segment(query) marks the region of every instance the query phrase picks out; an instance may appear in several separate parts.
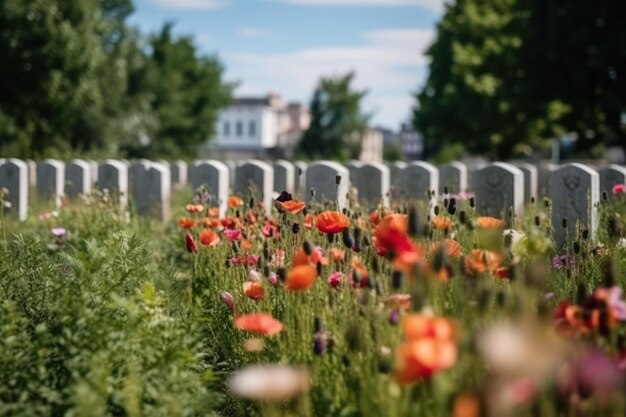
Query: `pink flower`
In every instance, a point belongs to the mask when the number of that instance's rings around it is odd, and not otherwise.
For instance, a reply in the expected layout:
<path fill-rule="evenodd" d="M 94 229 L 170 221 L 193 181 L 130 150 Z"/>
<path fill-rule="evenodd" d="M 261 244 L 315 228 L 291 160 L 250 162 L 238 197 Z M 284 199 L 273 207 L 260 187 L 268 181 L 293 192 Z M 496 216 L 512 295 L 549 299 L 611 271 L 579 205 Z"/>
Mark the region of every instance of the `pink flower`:
<path fill-rule="evenodd" d="M 236 315 L 235 301 L 233 295 L 228 292 L 224 291 L 220 293 L 220 297 L 222 301 L 229 309 L 233 315 Z"/>
<path fill-rule="evenodd" d="M 275 272 L 271 272 L 268 278 L 269 283 L 274 287 L 278 287 L 279 285 L 279 281 L 276 273 Z"/>
<path fill-rule="evenodd" d="M 334 272 L 328 277 L 327 281 L 330 287 L 335 288 L 339 286 L 341 282 L 342 274 L 341 272 Z"/>
<path fill-rule="evenodd" d="M 243 255 L 239 256 L 236 256 L 231 258 L 231 263 L 234 265 L 246 265 L 251 267 L 257 265 L 259 257 L 258 255 Z"/>
<path fill-rule="evenodd" d="M 256 282 L 260 282 L 261 280 L 261 276 L 259 272 L 253 269 L 250 269 L 248 273 L 248 277 L 249 281 Z"/>
<path fill-rule="evenodd" d="M 67 232 L 67 230 L 65 228 L 61 227 L 55 227 L 51 229 L 52 234 L 55 236 L 59 237 L 64 236 Z"/>
<path fill-rule="evenodd" d="M 626 184 L 618 184 L 612 187 L 612 194 L 615 195 L 620 194 L 626 192 Z"/>
<path fill-rule="evenodd" d="M 187 250 L 191 253 L 197 253 L 197 246 L 195 241 L 193 237 L 188 232 L 185 237 Z"/>
<path fill-rule="evenodd" d="M 241 240 L 242 236 L 242 234 L 240 230 L 231 229 L 227 229 L 223 232 L 229 242 L 237 241 Z"/>

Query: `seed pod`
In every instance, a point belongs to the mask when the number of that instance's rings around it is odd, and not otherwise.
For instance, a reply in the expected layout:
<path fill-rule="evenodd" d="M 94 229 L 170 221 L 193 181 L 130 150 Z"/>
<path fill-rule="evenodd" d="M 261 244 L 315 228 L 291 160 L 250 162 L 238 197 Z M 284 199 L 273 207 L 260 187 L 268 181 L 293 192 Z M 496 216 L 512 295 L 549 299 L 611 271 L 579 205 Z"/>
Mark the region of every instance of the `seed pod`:
<path fill-rule="evenodd" d="M 322 275 L 322 272 L 323 266 L 321 262 L 318 262 L 316 265 L 316 267 L 317 275 L 320 276 Z"/>
<path fill-rule="evenodd" d="M 589 231 L 588 229 L 584 229 L 582 232 L 582 236 L 583 240 L 587 240 L 589 237 Z"/>
<path fill-rule="evenodd" d="M 255 202 L 254 197 L 251 197 L 249 201 L 249 208 L 251 209 L 255 208 L 254 207 Z"/>
<path fill-rule="evenodd" d="M 340 185 L 342 177 L 340 175 L 336 175 L 335 180 L 336 185 Z"/>
<path fill-rule="evenodd" d="M 475 206 L 475 197 L 471 196 L 473 197 L 470 197 L 469 201 L 470 207 L 474 208 Z"/>
<path fill-rule="evenodd" d="M 266 278 L 270 278 L 269 277 L 271 273 L 270 267 L 267 265 L 266 264 L 263 268 L 263 274 Z"/>
<path fill-rule="evenodd" d="M 455 198 L 451 198 L 450 200 L 447 208 L 450 215 L 454 215 L 456 213 L 457 207 L 457 203 Z"/>
<path fill-rule="evenodd" d="M 604 287 L 612 287 L 616 285 L 617 281 L 617 270 L 615 260 L 609 256 L 606 260 L 603 266 L 604 280 Z"/>
<path fill-rule="evenodd" d="M 567 229 L 568 225 L 568 221 L 567 218 L 562 218 L 562 227 L 565 229 Z"/>
<path fill-rule="evenodd" d="M 286 279 L 286 272 L 285 268 L 279 268 L 276 273 L 277 273 L 278 279 L 279 277 L 280 282 L 284 282 Z"/>
<path fill-rule="evenodd" d="M 298 234 L 300 230 L 300 228 L 299 223 L 294 223 L 292 226 L 292 231 L 294 234 Z"/>
<path fill-rule="evenodd" d="M 327 241 L 329 244 L 333 244 L 335 240 L 335 234 L 329 233 L 327 235 Z"/>
<path fill-rule="evenodd" d="M 535 198 L 533 195 L 530 200 L 531 204 L 535 204 Z"/>
<path fill-rule="evenodd" d="M 419 229 L 419 217 L 417 207 L 413 205 L 411 205 L 408 211 L 408 232 L 409 236 L 413 237 L 417 237 Z"/>
<path fill-rule="evenodd" d="M 534 223 L 536 226 L 540 226 L 541 222 L 540 218 L 539 216 L 535 216 L 534 219 Z"/>
<path fill-rule="evenodd" d="M 448 198 L 444 198 L 443 203 L 445 208 L 447 208 L 449 203 L 449 202 Z"/>
<path fill-rule="evenodd" d="M 608 200 L 608 193 L 605 191 L 602 192 L 602 197 L 603 201 L 607 202 Z"/>
<path fill-rule="evenodd" d="M 549 208 L 550 206 L 550 201 L 549 199 L 544 197 L 543 203 L 544 201 L 544 206 L 545 208 Z"/>
<path fill-rule="evenodd" d="M 310 195 L 313 199 L 315 197 L 315 193 L 316 193 L 314 188 L 311 187 L 310 190 Z"/>
<path fill-rule="evenodd" d="M 342 231 L 342 239 L 345 246 L 350 249 L 354 246 L 354 241 L 352 237 L 348 228 L 347 228 Z"/>
<path fill-rule="evenodd" d="M 448 187 L 446 186 L 444 186 L 444 194 L 448 194 Z"/>
<path fill-rule="evenodd" d="M 582 305 L 586 301 L 587 295 L 587 289 L 585 284 L 581 283 L 582 284 L 578 284 L 577 289 L 576 302 L 578 305 Z"/>
<path fill-rule="evenodd" d="M 364 236 L 363 239 L 363 246 L 367 247 L 371 246 L 371 242 L 368 236 Z"/>
<path fill-rule="evenodd" d="M 467 220 L 466 214 L 467 213 L 463 210 L 459 212 L 459 221 L 461 224 L 465 224 Z"/>
<path fill-rule="evenodd" d="M 360 351 L 362 347 L 362 335 L 360 330 L 356 323 L 352 323 L 347 329 L 345 334 L 345 338 L 348 346 L 350 350 L 356 351 Z"/>
<path fill-rule="evenodd" d="M 433 211 L 436 216 L 439 215 L 440 210 L 438 205 L 435 206 Z"/>
<path fill-rule="evenodd" d="M 392 288 L 396 290 L 400 289 L 402 287 L 404 279 L 402 271 L 396 270 L 395 269 L 392 273 Z"/>
<path fill-rule="evenodd" d="M 312 254 L 312 250 L 313 250 L 311 243 L 307 240 L 306 239 L 303 243 L 303 249 L 306 255 L 309 256 Z"/>
<path fill-rule="evenodd" d="M 572 244 L 573 250 L 575 254 L 579 254 L 581 250 L 581 246 L 579 241 L 574 241 Z"/>
<path fill-rule="evenodd" d="M 239 245 L 237 241 L 233 241 L 231 247 L 232 245 L 232 251 L 235 253 L 239 253 L 240 249 Z"/>
<path fill-rule="evenodd" d="M 324 331 L 324 327 L 321 318 L 317 317 L 314 317 L 314 332 L 317 333 Z"/>
<path fill-rule="evenodd" d="M 372 257 L 371 266 L 371 268 L 374 273 L 378 273 L 380 272 L 380 268 L 378 260 L 376 257 Z"/>

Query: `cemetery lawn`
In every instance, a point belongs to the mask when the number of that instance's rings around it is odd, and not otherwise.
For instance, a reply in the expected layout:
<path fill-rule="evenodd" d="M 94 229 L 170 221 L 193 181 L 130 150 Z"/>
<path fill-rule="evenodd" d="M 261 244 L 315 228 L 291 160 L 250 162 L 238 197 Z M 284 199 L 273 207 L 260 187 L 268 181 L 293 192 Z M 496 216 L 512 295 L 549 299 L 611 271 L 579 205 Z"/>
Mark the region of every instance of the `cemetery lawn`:
<path fill-rule="evenodd" d="M 599 200 L 597 235 L 576 224 L 553 220 L 551 201 L 541 200 L 525 206 L 524 215 L 510 219 L 507 214 L 488 217 L 477 211 L 474 199 L 439 197 L 430 211 L 423 200 L 392 201 L 392 209 L 351 203 L 349 212 L 336 211 L 335 202 L 306 204 L 285 194 L 271 203 L 271 218 L 250 195 L 230 196 L 226 216 L 207 203 L 201 190 L 193 200 L 189 187 L 174 193 L 172 220 L 162 223 L 135 216 L 132 201 L 129 213 L 120 210 L 110 195 L 97 192 L 66 201 L 59 210 L 50 202 L 32 200 L 27 221 L 2 217 L 0 269 L 0 416 L 340 416 L 353 417 L 404 416 L 623 416 L 626 411 L 626 305 L 622 292 L 626 284 L 625 236 L 626 196 L 622 189 Z M 558 228 L 567 238 L 559 247 L 552 236 Z"/>

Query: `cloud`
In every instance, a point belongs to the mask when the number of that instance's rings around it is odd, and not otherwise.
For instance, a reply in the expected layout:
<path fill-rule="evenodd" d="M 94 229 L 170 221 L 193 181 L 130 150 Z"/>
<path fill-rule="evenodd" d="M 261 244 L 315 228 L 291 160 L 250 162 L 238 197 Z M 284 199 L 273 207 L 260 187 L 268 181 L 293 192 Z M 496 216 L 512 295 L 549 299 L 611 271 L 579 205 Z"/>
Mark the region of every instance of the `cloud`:
<path fill-rule="evenodd" d="M 225 54 L 226 61 L 230 64 L 227 72 L 228 76 L 242 81 L 242 85 L 236 94 L 264 94 L 270 91 L 275 91 L 284 95 L 286 99 L 308 102 L 320 76 L 345 74 L 349 71 L 356 71 L 355 88 L 369 90 L 363 105 L 367 111 L 375 111 L 374 122 L 395 125 L 408 115 L 411 105 L 410 93 L 417 90 L 423 79 L 428 60 L 422 55 L 432 41 L 434 33 L 432 30 L 417 29 L 386 29 L 366 32 L 362 34 L 363 44 L 355 46 L 342 46 L 304 49 L 286 53 L 247 53 Z"/>
<path fill-rule="evenodd" d="M 297 5 L 322 6 L 367 6 L 390 7 L 420 7 L 437 11 L 443 10 L 445 0 L 272 0 L 288 4 Z"/>
<path fill-rule="evenodd" d="M 245 28 L 241 28 L 238 32 L 238 36 L 246 38 L 258 38 L 265 37 L 269 36 L 269 32 L 265 30 L 253 27 L 243 27 Z"/>
<path fill-rule="evenodd" d="M 204 33 L 198 33 L 196 34 L 195 34 L 194 38 L 197 44 L 201 46 L 206 46 L 214 44 L 215 40 L 215 37 L 211 35 Z"/>
<path fill-rule="evenodd" d="M 221 8 L 226 6 L 229 2 L 228 0 L 152 0 L 153 3 L 159 7 L 164 8 L 170 9 L 189 10 L 204 10 Z"/>

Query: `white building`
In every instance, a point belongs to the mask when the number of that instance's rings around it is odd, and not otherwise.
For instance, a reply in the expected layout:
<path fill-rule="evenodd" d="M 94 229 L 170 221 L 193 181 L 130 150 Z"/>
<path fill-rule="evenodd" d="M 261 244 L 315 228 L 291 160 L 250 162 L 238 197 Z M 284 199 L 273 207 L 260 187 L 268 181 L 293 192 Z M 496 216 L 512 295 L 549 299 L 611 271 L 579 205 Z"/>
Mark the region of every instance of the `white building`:
<path fill-rule="evenodd" d="M 287 150 L 293 149 L 294 143 L 298 141 L 302 133 L 309 126 L 308 109 L 300 104 L 284 105 L 279 95 L 271 94 L 261 98 L 253 97 L 235 99 L 233 105 L 221 111 L 218 118 L 215 139 L 202 149 L 200 153 L 229 159 L 286 157 Z"/>
<path fill-rule="evenodd" d="M 363 162 L 382 162 L 383 158 L 383 132 L 379 129 L 366 129 L 363 135 L 361 144 L 362 146 L 359 160 Z"/>

